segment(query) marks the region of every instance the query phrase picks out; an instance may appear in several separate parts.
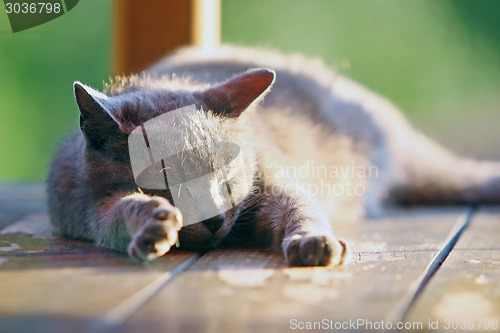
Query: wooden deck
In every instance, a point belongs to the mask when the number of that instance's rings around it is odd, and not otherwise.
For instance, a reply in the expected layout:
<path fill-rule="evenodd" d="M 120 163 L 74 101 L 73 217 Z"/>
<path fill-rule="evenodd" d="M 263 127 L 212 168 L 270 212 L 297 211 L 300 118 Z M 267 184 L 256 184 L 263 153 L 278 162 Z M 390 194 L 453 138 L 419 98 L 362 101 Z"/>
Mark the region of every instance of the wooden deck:
<path fill-rule="evenodd" d="M 281 255 L 255 249 L 224 249 L 201 254 L 177 251 L 145 266 L 133 264 L 125 254 L 95 247 L 85 242 L 62 239 L 53 235 L 46 211 L 43 185 L 1 185 L 0 193 L 0 332 L 255 332 L 340 331 L 390 331 L 388 324 L 403 321 L 407 326 L 422 324 L 406 331 L 450 331 L 465 324 L 465 330 L 498 332 L 500 316 L 500 208 L 428 208 L 394 211 L 384 220 L 368 221 L 347 227 L 338 227 L 335 233 L 351 240 L 355 254 L 351 265 L 339 268 L 288 268 Z M 315 320 L 326 326 L 314 330 L 298 329 L 304 325 L 314 325 Z"/>

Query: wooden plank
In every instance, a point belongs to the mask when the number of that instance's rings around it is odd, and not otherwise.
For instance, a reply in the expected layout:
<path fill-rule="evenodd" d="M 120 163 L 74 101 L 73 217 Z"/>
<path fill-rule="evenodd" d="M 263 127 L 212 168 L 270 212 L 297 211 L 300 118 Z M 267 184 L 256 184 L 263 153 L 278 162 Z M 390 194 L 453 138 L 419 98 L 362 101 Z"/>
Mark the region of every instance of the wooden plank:
<path fill-rule="evenodd" d="M 45 200 L 45 184 L 39 183 L 14 183 L 8 184 L 0 184 L 0 201 L 12 199 L 16 199 L 37 200 Z"/>
<path fill-rule="evenodd" d="M 98 247 L 88 242 L 81 241 L 53 236 L 53 227 L 50 222 L 48 215 L 44 213 L 38 214 L 28 214 L 19 219 L 0 230 L 0 256 L 7 257 L 29 255 L 33 256 L 37 255 L 70 254 L 89 254 L 89 253 L 106 255 L 114 252 L 107 249 Z"/>
<path fill-rule="evenodd" d="M 383 320 L 437 253 L 460 214 L 456 211 L 418 210 L 404 214 L 399 218 L 364 222 L 356 225 L 337 228 L 337 234 L 351 240 L 355 252 L 354 261 L 351 265 L 339 268 L 288 268 L 281 255 L 257 250 L 221 250 L 208 253 L 189 269 L 164 288 L 118 331 L 132 331 L 145 328 L 150 332 L 183 332 L 275 332 L 292 330 L 294 322 L 317 321 L 325 319 L 340 322 L 361 319 L 376 321 Z"/>
<path fill-rule="evenodd" d="M 481 210 L 472 221 L 469 227 L 462 236 L 448 258 L 417 301 L 409 316 L 409 321 L 421 321 L 426 323 L 430 322 L 442 331 L 486 331 L 495 332 L 500 330 L 500 212 L 500 208 L 490 208 Z M 471 325 L 465 328 L 461 325 Z M 490 324 L 489 329 L 484 325 Z M 447 325 L 452 325 L 448 330 Z"/>
<path fill-rule="evenodd" d="M 41 213 L 46 211 L 46 205 L 45 186 L 42 184 L 0 184 L 0 229 L 4 226 L 27 214 Z"/>
<path fill-rule="evenodd" d="M 134 264 L 124 255 L 74 254 L 9 258 L 0 264 L 0 295 L 0 326 L 3 331 L 43 332 L 36 326 L 25 325 L 32 320 L 49 327 L 56 326 L 56 322 L 61 321 L 63 332 L 78 332 L 80 327 L 87 331 L 96 332 L 98 327 L 105 327 L 113 323 L 123 315 L 128 316 L 128 311 L 135 311 L 150 295 L 151 288 L 158 288 L 174 276 L 174 272 L 181 265 L 189 265 L 194 255 L 188 252 L 177 252 L 146 266 Z M 72 326 L 71 330 L 66 329 L 68 325 Z"/>
<path fill-rule="evenodd" d="M 31 214 L 0 230 L 0 304 L 0 332 L 70 332 L 87 331 L 96 332 L 120 321 L 122 317 L 127 317 L 145 302 L 151 294 L 192 263 L 198 256 L 192 252 L 177 251 L 148 265 L 133 264 L 126 254 L 96 247 L 90 243 L 60 238 L 52 235 L 52 229 L 47 214 Z"/>
<path fill-rule="evenodd" d="M 113 65 L 115 74 L 127 74 L 140 72 L 166 54 L 181 46 L 190 44 L 192 40 L 192 27 L 193 1 L 189 0 L 180 1 L 176 0 L 140 0 L 116 0 L 114 4 L 114 54 Z"/>

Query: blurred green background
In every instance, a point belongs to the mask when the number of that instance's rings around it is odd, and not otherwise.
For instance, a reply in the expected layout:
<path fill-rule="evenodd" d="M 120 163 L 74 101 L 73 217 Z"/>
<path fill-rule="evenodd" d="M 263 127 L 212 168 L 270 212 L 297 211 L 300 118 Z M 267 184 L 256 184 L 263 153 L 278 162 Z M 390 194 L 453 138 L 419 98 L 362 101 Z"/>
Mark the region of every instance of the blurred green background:
<path fill-rule="evenodd" d="M 500 159 L 500 130 L 500 0 L 427 0 L 411 1 L 387 0 L 222 0 L 222 41 L 226 42 L 264 46 L 321 57 L 333 68 L 390 99 L 403 110 L 415 125 L 455 151 L 476 157 Z M 72 82 L 78 80 L 99 88 L 110 74 L 111 44 L 111 1 L 84 0 L 74 9 L 60 18 L 35 28 L 15 34 L 11 32 L 5 12 L 0 13 L 0 181 L 21 181 L 44 180 L 51 157 L 61 139 L 78 125 L 78 112 L 72 94 Z"/>

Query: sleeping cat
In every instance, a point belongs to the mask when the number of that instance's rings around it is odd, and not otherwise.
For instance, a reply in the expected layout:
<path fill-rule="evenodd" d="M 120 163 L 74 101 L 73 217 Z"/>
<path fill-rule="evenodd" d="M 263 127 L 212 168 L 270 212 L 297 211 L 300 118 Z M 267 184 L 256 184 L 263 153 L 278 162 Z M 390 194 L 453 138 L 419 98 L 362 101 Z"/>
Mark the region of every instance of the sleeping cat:
<path fill-rule="evenodd" d="M 268 51 L 232 46 L 224 46 L 209 55 L 195 48 L 185 48 L 166 58 L 141 74 L 114 79 L 103 94 L 77 81 L 73 86 L 80 113 L 80 131 L 72 135 L 61 147 L 52 164 L 48 180 L 49 209 L 52 221 L 62 235 L 92 241 L 99 245 L 127 252 L 136 261 L 152 260 L 165 254 L 176 243 L 187 249 L 210 249 L 215 247 L 248 244 L 282 251 L 289 266 L 341 265 L 349 262 L 350 250 L 347 242 L 334 236 L 332 229 L 335 224 L 354 221 L 363 215 L 378 216 L 382 214 L 381 204 L 385 201 L 432 204 L 465 203 L 500 203 L 500 165 L 493 162 L 478 162 L 457 157 L 414 130 L 391 103 L 325 67 L 320 61 Z M 244 183 L 230 189 L 243 200 L 230 208 L 200 222 L 183 226 L 183 214 L 196 212 L 198 205 L 181 210 L 173 206 L 177 194 L 169 188 L 155 189 L 140 187 L 134 178 L 129 151 L 129 134 L 149 121 L 167 113 L 193 104 L 199 112 L 175 116 L 175 141 L 189 148 L 196 142 L 230 142 L 237 145 L 244 165 Z M 228 186 L 215 176 L 209 179 L 203 204 L 223 205 L 228 196 L 221 195 Z M 189 159 L 204 158 L 191 153 Z"/>

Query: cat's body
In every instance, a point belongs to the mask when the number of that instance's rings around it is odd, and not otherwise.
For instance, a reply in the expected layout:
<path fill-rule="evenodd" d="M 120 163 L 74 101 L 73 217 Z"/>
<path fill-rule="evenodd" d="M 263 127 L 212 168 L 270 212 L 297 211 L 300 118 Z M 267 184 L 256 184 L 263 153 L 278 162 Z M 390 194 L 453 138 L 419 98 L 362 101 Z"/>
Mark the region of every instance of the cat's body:
<path fill-rule="evenodd" d="M 75 92 L 82 115 L 82 131 L 67 141 L 54 161 L 49 179 L 49 205 L 53 223 L 67 236 L 88 239 L 102 245 L 121 250 L 128 249 L 131 256 L 140 259 L 150 259 L 163 254 L 176 242 L 182 214 L 171 206 L 171 192 L 139 190 L 134 181 L 128 155 L 127 136 L 134 128 L 163 113 L 192 104 L 208 109 L 195 122 L 208 124 L 212 137 L 238 144 L 241 148 L 250 189 L 242 203 L 219 217 L 179 229 L 180 245 L 190 248 L 208 248 L 236 241 L 282 249 L 291 265 L 324 265 L 345 263 L 349 254 L 348 245 L 333 236 L 331 225 L 358 219 L 364 211 L 373 217 L 381 214 L 381 202 L 390 196 L 394 200 L 422 203 L 500 202 L 500 168 L 496 163 L 468 161 L 454 156 L 413 129 L 393 105 L 349 80 L 330 71 L 318 61 L 244 48 L 223 47 L 214 54 L 207 55 L 197 49 L 185 49 L 153 66 L 145 75 L 115 82 L 109 88 L 110 98 L 80 84 L 75 84 Z M 189 123 L 179 118 L 179 127 L 185 129 L 185 145 L 203 136 Z M 252 68 L 272 68 L 276 73 L 266 70 L 245 71 Z"/>

